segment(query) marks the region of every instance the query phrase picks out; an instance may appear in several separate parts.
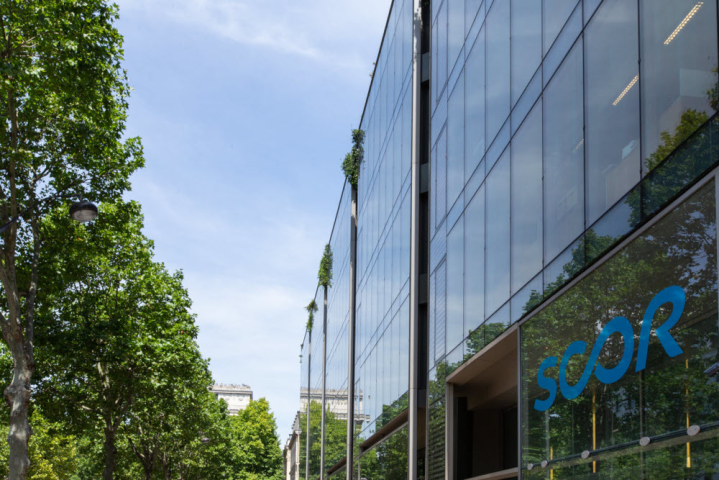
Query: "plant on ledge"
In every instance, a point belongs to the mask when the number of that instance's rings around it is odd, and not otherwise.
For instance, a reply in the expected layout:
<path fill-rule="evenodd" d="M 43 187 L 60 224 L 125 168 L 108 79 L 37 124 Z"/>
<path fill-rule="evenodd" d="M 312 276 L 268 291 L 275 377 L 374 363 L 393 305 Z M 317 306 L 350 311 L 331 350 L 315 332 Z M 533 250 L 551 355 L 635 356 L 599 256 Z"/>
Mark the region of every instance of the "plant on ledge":
<path fill-rule="evenodd" d="M 332 287 L 332 281 L 333 256 L 330 244 L 327 244 L 325 247 L 318 274 L 319 285 L 325 287 Z"/>
<path fill-rule="evenodd" d="M 360 167 L 364 158 L 364 152 L 363 145 L 365 133 L 362 129 L 354 129 L 352 133 L 353 146 L 351 152 L 347 154 L 342 164 L 343 171 L 347 180 L 353 187 L 357 187 L 360 171 Z"/>
<path fill-rule="evenodd" d="M 308 332 L 311 332 L 313 327 L 314 318 L 314 314 L 318 309 L 316 303 L 313 299 L 309 305 L 304 308 L 309 312 L 307 323 L 307 327 Z"/>

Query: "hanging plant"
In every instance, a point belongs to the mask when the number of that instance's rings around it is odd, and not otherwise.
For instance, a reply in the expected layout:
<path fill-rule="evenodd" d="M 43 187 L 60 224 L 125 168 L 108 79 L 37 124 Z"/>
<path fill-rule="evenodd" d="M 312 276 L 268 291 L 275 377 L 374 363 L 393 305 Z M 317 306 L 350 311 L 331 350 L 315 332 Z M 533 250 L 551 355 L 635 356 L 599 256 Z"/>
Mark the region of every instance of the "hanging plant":
<path fill-rule="evenodd" d="M 360 167 L 364 158 L 364 151 L 363 147 L 365 132 L 360 129 L 353 129 L 352 136 L 353 146 L 351 152 L 347 154 L 342 164 L 342 169 L 348 182 L 353 186 L 357 188 L 360 171 Z"/>
<path fill-rule="evenodd" d="M 325 247 L 318 274 L 319 285 L 325 287 L 332 287 L 332 281 L 333 256 L 330 244 L 327 244 Z"/>
<path fill-rule="evenodd" d="M 306 329 L 307 327 L 308 332 L 311 332 L 313 327 L 314 318 L 314 314 L 318 309 L 316 303 L 313 299 L 309 305 L 304 308 L 309 312 L 307 323 Z"/>

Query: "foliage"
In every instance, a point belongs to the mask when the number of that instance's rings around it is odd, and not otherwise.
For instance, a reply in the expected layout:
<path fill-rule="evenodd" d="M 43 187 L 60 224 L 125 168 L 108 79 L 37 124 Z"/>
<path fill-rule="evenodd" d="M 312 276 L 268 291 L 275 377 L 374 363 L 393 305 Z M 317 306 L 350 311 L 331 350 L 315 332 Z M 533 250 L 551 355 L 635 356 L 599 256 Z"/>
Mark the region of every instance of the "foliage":
<path fill-rule="evenodd" d="M 104 435 L 105 478 L 112 478 L 117 450 L 116 439 L 120 428 L 138 416 L 137 409 L 148 402 L 159 402 L 163 396 L 173 396 L 179 385 L 197 382 L 197 370 L 206 372 L 198 385 L 205 388 L 210 384 L 206 361 L 201 358 L 196 344 L 197 328 L 189 311 L 191 302 L 183 286 L 181 273 L 169 274 L 163 265 L 153 261 L 153 243 L 142 235 L 142 216 L 138 204 L 118 202 L 114 204 L 103 204 L 97 222 L 87 226 L 74 223 L 61 211 L 56 211 L 42 223 L 43 235 L 52 239 L 43 249 L 42 276 L 48 280 L 39 298 L 37 344 L 42 364 L 38 386 L 38 398 L 51 420 L 65 423 L 77 434 L 100 427 Z"/>
<path fill-rule="evenodd" d="M 323 287 L 332 287 L 333 267 L 333 255 L 331 247 L 329 243 L 325 245 L 323 256 L 321 260 L 319 269 L 318 276 L 319 285 Z"/>
<path fill-rule="evenodd" d="M 256 478 L 279 480 L 283 479 L 282 470 L 282 455 L 279 445 L 279 440 L 276 430 L 276 424 L 274 416 L 270 411 L 269 404 L 266 399 L 262 398 L 256 401 L 251 401 L 249 405 L 236 416 L 231 418 L 235 438 L 235 442 L 239 449 L 238 470 L 238 476 L 241 480 Z"/>
<path fill-rule="evenodd" d="M 706 92 L 712 109 L 716 111 L 719 110 L 719 84 L 715 84 L 711 89 Z M 713 71 L 715 74 L 719 72 L 719 68 L 715 68 Z"/>
<path fill-rule="evenodd" d="M 326 436 L 325 449 L 326 468 L 330 468 L 346 455 L 346 446 L 347 424 L 345 420 L 340 419 L 328 408 L 325 414 L 325 432 Z M 310 418 L 309 437 L 310 473 L 309 478 L 319 477 L 321 448 L 321 427 L 322 407 L 320 402 L 311 400 L 309 410 Z M 302 448 L 300 452 L 300 466 L 304 472 L 306 462 L 306 448 Z M 307 412 L 302 412 L 300 416 L 299 425 L 303 427 L 307 425 Z"/>
<path fill-rule="evenodd" d="M 347 180 L 353 186 L 357 188 L 361 165 L 364 159 L 364 150 L 363 146 L 365 133 L 362 129 L 354 129 L 352 133 L 352 139 L 353 145 L 351 151 L 346 156 L 342 164 L 342 169 Z"/>
<path fill-rule="evenodd" d="M 30 441 L 30 451 L 31 466 L 28 473 L 28 478 L 34 480 L 71 480 L 76 472 L 79 454 L 75 437 L 63 434 L 59 425 L 51 423 L 36 408 L 30 417 L 33 424 L 33 436 Z M 9 474 L 8 467 L 9 445 L 3 442 L 0 446 L 0 478 L 7 478 Z M 9 432 L 9 428 L 6 423 L 0 427 L 0 435 L 6 437 Z"/>
<path fill-rule="evenodd" d="M 407 478 L 408 456 L 408 432 L 407 427 L 404 427 L 368 452 L 363 455 L 360 460 L 360 476 L 368 480 L 391 479 L 402 479 Z"/>
<path fill-rule="evenodd" d="M 122 38 L 113 25 L 118 16 L 117 7 L 102 0 L 42 0 L 28 1 L 0 0 L 0 37 L 3 62 L 0 71 L 0 195 L 0 224 L 22 217 L 0 236 L 0 281 L 3 291 L 0 328 L 14 360 L 13 380 L 4 393 L 11 407 L 9 440 L 11 449 L 10 477 L 24 478 L 29 467 L 28 440 L 31 434 L 28 419 L 31 392 L 29 388 L 35 368 L 34 335 L 36 296 L 46 278 L 39 275 L 38 266 L 41 247 L 39 220 L 47 212 L 61 205 L 69 193 L 80 193 L 92 200 L 109 201 L 119 198 L 129 187 L 129 176 L 144 163 L 140 139 L 124 139 L 129 87 L 122 65 Z M 18 265 L 18 248 L 26 248 L 25 265 Z"/>
<path fill-rule="evenodd" d="M 702 125 L 709 119 L 708 115 L 704 112 L 691 109 L 687 109 L 681 116 L 680 121 L 675 130 L 674 135 L 666 131 L 661 132 L 660 136 L 662 143 L 646 160 L 647 171 L 651 171 L 655 168 L 698 129 Z"/>
<path fill-rule="evenodd" d="M 305 308 L 308 312 L 308 316 L 307 325 L 306 327 L 309 332 L 311 332 L 313 327 L 314 321 L 314 313 L 318 311 L 318 308 L 316 303 L 314 299 Z"/>
<path fill-rule="evenodd" d="M 548 457 L 550 446 L 555 458 L 567 457 L 592 446 L 594 431 L 598 448 L 615 445 L 647 435 L 651 436 L 685 428 L 687 420 L 699 424 L 716 417 L 719 407 L 716 384 L 704 375 L 703 371 L 714 362 L 717 342 L 716 321 L 717 256 L 716 251 L 716 212 L 714 184 L 702 189 L 648 231 L 619 252 L 523 326 L 522 340 L 523 404 L 530 406 L 522 416 L 528 444 L 523 448 L 525 463 Z M 614 385 L 602 385 L 593 375 L 584 393 L 575 399 L 567 400 L 559 396 L 548 412 L 539 412 L 531 408 L 535 398 L 545 398 L 547 394 L 535 385 L 539 361 L 550 356 L 561 356 L 570 342 L 582 339 L 591 345 L 604 324 L 617 315 L 629 319 L 636 333 L 651 297 L 668 285 L 680 285 L 686 292 L 686 305 L 680 321 L 671 331 L 685 353 L 670 360 L 656 338 L 651 341 L 647 371 L 636 373 L 632 362 L 625 377 Z M 643 468 L 659 478 L 681 478 L 695 476 L 696 471 L 709 475 L 716 469 L 716 451 L 709 451 L 713 446 L 692 443 L 693 470 L 689 473 L 676 458 L 683 455 L 671 447 L 663 447 L 645 460 L 627 450 L 624 455 L 600 463 L 602 472 L 610 472 L 618 478 L 637 478 L 637 472 Z M 624 343 L 615 337 L 605 343 L 599 362 L 606 368 L 613 367 L 624 354 Z M 591 462 L 554 470 L 555 477 L 586 476 L 591 470 Z M 586 366 L 580 356 L 567 367 L 568 384 L 575 384 Z M 657 325 L 666 320 L 669 310 L 663 307 L 656 315 Z M 557 367 L 547 369 L 546 375 L 556 379 Z M 612 237 L 598 237 L 595 241 L 613 242 Z"/>

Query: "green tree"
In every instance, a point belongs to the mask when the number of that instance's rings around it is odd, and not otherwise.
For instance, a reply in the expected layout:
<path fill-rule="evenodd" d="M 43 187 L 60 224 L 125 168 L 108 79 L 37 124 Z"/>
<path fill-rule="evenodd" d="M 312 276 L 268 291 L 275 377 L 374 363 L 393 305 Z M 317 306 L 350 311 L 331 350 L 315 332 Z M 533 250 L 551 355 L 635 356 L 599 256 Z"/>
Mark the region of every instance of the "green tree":
<path fill-rule="evenodd" d="M 62 203 L 69 193 L 81 193 L 93 200 L 107 201 L 119 197 L 129 186 L 129 175 L 144 163 L 139 139 L 123 140 L 129 88 L 122 65 L 122 38 L 112 24 L 117 18 L 117 8 L 102 0 L 0 0 L 0 118 L 0 226 L 21 218 L 0 234 L 0 280 L 3 306 L 0 310 L 0 330 L 14 360 L 13 380 L 3 393 L 11 408 L 8 440 L 10 445 L 9 476 L 13 479 L 26 479 L 29 466 L 28 444 L 31 433 L 28 417 L 32 377 L 35 369 L 34 336 L 36 297 L 45 277 L 39 275 L 41 245 L 40 220 L 45 213 Z M 28 256 L 24 265 L 18 264 L 18 250 L 26 245 Z"/>
<path fill-rule="evenodd" d="M 31 416 L 33 427 L 33 436 L 30 442 L 29 449 L 31 464 L 28 474 L 28 479 L 41 480 L 71 480 L 76 471 L 78 459 L 78 453 L 77 442 L 74 436 L 62 434 L 61 425 L 49 422 L 36 408 Z M 4 443 L 0 445 L 0 477 L 7 478 L 9 474 L 8 461 L 10 452 L 8 444 Z M 8 435 L 9 427 L 5 425 L 0 428 L 0 435 Z"/>
<path fill-rule="evenodd" d="M 163 265 L 153 261 L 153 243 L 142 234 L 142 216 L 137 203 L 102 204 L 100 218 L 92 225 L 75 224 L 61 212 L 55 212 L 42 223 L 43 235 L 53 240 L 46 242 L 41 269 L 44 277 L 49 279 L 39 297 L 38 318 L 42 321 L 36 338 L 43 363 L 38 384 L 38 397 L 51 419 L 66 423 L 72 431 L 80 434 L 101 427 L 103 436 L 104 479 L 112 479 L 116 464 L 117 436 L 120 428 L 138 415 L 135 410 L 160 395 L 171 395 L 176 382 L 185 381 L 189 372 L 207 368 L 197 349 L 196 338 L 198 330 L 189 309 L 191 302 L 183 286 L 181 273 L 170 274 Z"/>
<path fill-rule="evenodd" d="M 276 422 L 266 399 L 262 398 L 256 401 L 251 401 L 249 405 L 238 413 L 232 420 L 236 444 L 239 449 L 238 479 L 252 479 L 257 478 L 278 480 L 282 479 L 282 455 L 279 444 L 279 438 L 276 431 Z"/>
<path fill-rule="evenodd" d="M 177 479 L 182 480 L 222 479 L 235 478 L 234 472 L 238 467 L 238 453 L 231 421 L 224 401 L 219 400 L 203 386 L 199 388 L 178 385 L 177 391 L 172 397 L 158 398 L 157 408 L 151 408 L 151 398 L 146 408 L 131 421 L 127 429 L 127 436 L 131 449 L 142 466 L 146 480 L 156 478 L 158 471 L 165 480 Z"/>
<path fill-rule="evenodd" d="M 347 425 L 345 420 L 338 419 L 334 413 L 328 408 L 325 414 L 325 449 L 326 467 L 330 468 L 340 460 L 346 456 L 346 445 Z M 320 402 L 312 401 L 310 404 L 309 450 L 310 460 L 310 467 L 309 478 L 319 477 L 320 465 L 321 446 L 320 442 L 321 436 L 321 425 L 322 407 Z M 303 411 L 300 415 L 299 424 L 301 428 L 307 426 L 307 413 Z M 306 448 L 302 448 L 300 454 L 300 464 L 304 469 L 306 454 L 307 456 Z"/>

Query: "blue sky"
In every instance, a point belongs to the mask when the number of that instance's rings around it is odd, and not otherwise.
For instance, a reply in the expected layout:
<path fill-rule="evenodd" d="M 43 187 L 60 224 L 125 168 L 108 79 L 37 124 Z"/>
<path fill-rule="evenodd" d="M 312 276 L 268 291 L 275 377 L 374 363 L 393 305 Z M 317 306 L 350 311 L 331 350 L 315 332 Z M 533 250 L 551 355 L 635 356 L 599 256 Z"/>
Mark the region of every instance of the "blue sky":
<path fill-rule="evenodd" d="M 127 196 L 143 204 L 146 234 L 156 242 L 156 258 L 172 270 L 183 269 L 200 327 L 199 343 L 203 356 L 211 358 L 211 369 L 217 382 L 249 384 L 256 398 L 267 397 L 275 414 L 283 444 L 299 404 L 299 355 L 307 313 L 302 309 L 314 296 L 318 263 L 329 237 L 343 183 L 340 163 L 350 146 L 350 130 L 358 126 L 391 0 L 303 0 L 119 0 L 121 18 L 117 25 L 125 40 L 125 65 L 133 88 L 127 134 L 142 136 L 147 167 L 133 176 L 133 190 Z"/>

